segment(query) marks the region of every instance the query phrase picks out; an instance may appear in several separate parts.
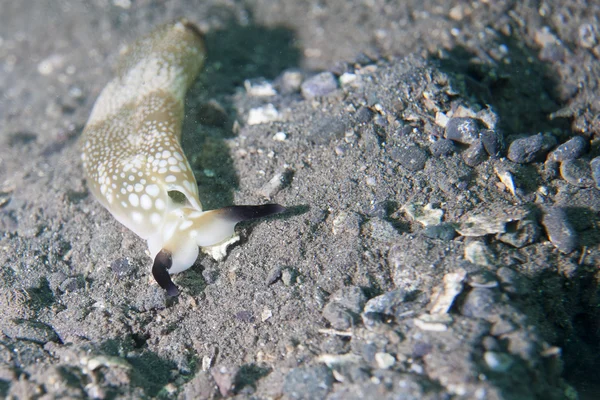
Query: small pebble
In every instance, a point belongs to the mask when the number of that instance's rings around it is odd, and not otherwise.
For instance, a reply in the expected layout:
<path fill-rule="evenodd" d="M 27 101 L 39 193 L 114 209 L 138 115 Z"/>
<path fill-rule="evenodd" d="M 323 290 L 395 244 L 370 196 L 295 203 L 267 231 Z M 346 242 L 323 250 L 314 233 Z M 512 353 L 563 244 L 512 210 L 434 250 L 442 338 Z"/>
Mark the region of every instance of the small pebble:
<path fill-rule="evenodd" d="M 202 271 L 202 275 L 204 279 L 206 284 L 211 285 L 209 284 L 214 284 L 217 280 L 219 276 L 219 270 L 216 268 L 204 268 Z"/>
<path fill-rule="evenodd" d="M 494 289 L 482 288 L 473 288 L 466 296 L 460 308 L 461 314 L 467 317 L 485 319 L 490 317 L 494 305 L 497 301 L 497 297 L 495 293 Z"/>
<path fill-rule="evenodd" d="M 119 277 L 123 277 L 131 275 L 134 272 L 135 268 L 129 260 L 130 259 L 123 257 L 125 258 L 119 258 L 113 261 L 110 265 L 112 271 Z"/>
<path fill-rule="evenodd" d="M 273 140 L 281 142 L 285 141 L 287 139 L 287 135 L 285 132 L 279 131 L 281 132 L 277 132 L 273 137 Z"/>
<path fill-rule="evenodd" d="M 551 134 L 540 134 L 535 135 L 515 140 L 510 144 L 508 152 L 508 158 L 512 161 L 518 163 L 530 163 L 544 157 L 548 152 L 548 151 L 556 145 L 556 139 Z"/>
<path fill-rule="evenodd" d="M 278 280 L 282 278 L 282 268 L 279 266 L 274 266 L 270 271 L 267 278 L 267 285 L 271 285 L 278 281 Z"/>
<path fill-rule="evenodd" d="M 506 232 L 497 234 L 497 239 L 516 248 L 521 248 L 534 243 L 540 238 L 540 227 L 534 220 L 522 220 L 512 224 L 508 224 Z"/>
<path fill-rule="evenodd" d="M 381 322 L 383 316 L 395 315 L 396 312 L 405 301 L 406 291 L 401 289 L 397 289 L 371 299 L 366 304 L 362 316 L 363 322 L 367 327 L 371 327 Z"/>
<path fill-rule="evenodd" d="M 425 166 L 428 156 L 426 152 L 419 147 L 412 145 L 414 146 L 401 147 L 397 147 L 392 149 L 390 153 L 390 157 L 404 167 L 410 171 L 414 172 L 422 170 Z"/>
<path fill-rule="evenodd" d="M 281 274 L 281 279 L 285 286 L 290 286 L 294 284 L 295 280 L 295 274 L 289 269 L 284 269 Z"/>
<path fill-rule="evenodd" d="M 515 271 L 507 267 L 501 267 L 496 271 L 496 275 L 500 281 L 502 289 L 506 292 L 519 295 L 524 294 L 528 291 L 528 288 L 526 278 L 521 275 Z"/>
<path fill-rule="evenodd" d="M 453 225 L 449 223 L 442 223 L 444 224 L 432 225 L 426 226 L 422 232 L 424 236 L 433 239 L 438 239 L 446 241 L 450 241 L 456 237 L 456 231 Z"/>
<path fill-rule="evenodd" d="M 594 181 L 591 168 L 589 164 L 586 160 L 578 159 L 573 160 L 568 160 L 561 163 L 560 170 L 561 177 L 572 185 L 583 188 L 591 187 L 594 186 Z"/>
<path fill-rule="evenodd" d="M 455 272 L 451 272 L 444 275 L 443 282 L 443 290 L 438 295 L 436 299 L 431 303 L 430 314 L 432 315 L 449 313 L 453 303 L 456 298 L 463 290 L 463 283 L 466 277 L 466 270 L 460 268 Z"/>
<path fill-rule="evenodd" d="M 440 224 L 444 214 L 443 210 L 436 208 L 430 203 L 424 205 L 419 202 L 414 202 L 412 203 L 408 203 L 403 206 L 402 209 L 411 219 L 420 223 L 424 226 L 436 225 Z"/>
<path fill-rule="evenodd" d="M 432 344 L 420 341 L 418 341 L 413 345 L 412 349 L 412 352 L 410 353 L 411 357 L 416 358 L 421 358 L 431 353 L 433 349 L 433 345 Z"/>
<path fill-rule="evenodd" d="M 356 121 L 358 124 L 362 124 L 367 123 L 371 121 L 374 115 L 374 113 L 369 107 L 363 106 L 357 110 L 357 111 L 354 116 Z"/>
<path fill-rule="evenodd" d="M 340 86 L 344 88 L 347 87 L 359 87 L 361 83 L 361 81 L 357 74 L 346 72 L 344 72 L 339 78 Z"/>
<path fill-rule="evenodd" d="M 490 331 L 490 334 L 494 336 L 501 336 L 514 331 L 516 329 L 514 325 L 509 321 L 505 319 L 501 319 L 493 323 L 493 324 Z"/>
<path fill-rule="evenodd" d="M 323 310 L 323 315 L 330 323 L 333 328 L 341 330 L 345 330 L 355 325 L 366 301 L 366 297 L 360 288 L 355 286 L 341 288 L 332 295 L 330 300 L 325 306 Z"/>
<path fill-rule="evenodd" d="M 358 214 L 354 212 L 344 211 L 340 211 L 334 218 L 332 222 L 332 233 L 335 235 L 344 234 L 352 236 L 350 237 L 357 237 L 360 233 L 360 226 L 362 221 L 362 217 Z"/>
<path fill-rule="evenodd" d="M 303 82 L 301 86 L 301 92 L 303 97 L 308 100 L 318 97 L 324 96 L 336 90 L 338 85 L 334 76 L 331 72 L 323 72 L 312 77 Z"/>
<path fill-rule="evenodd" d="M 484 354 L 484 359 L 487 365 L 492 371 L 499 372 L 505 372 L 509 370 L 513 363 L 513 359 L 508 354 L 495 352 L 491 351 L 486 351 Z"/>
<path fill-rule="evenodd" d="M 267 199 L 271 199 L 272 198 L 290 183 L 293 172 L 291 169 L 285 169 L 285 170 L 278 172 L 266 183 L 258 190 L 258 194 Z"/>
<path fill-rule="evenodd" d="M 594 180 L 596 188 L 600 190 L 600 157 L 595 157 L 597 158 L 592 159 L 590 163 L 590 166 L 593 180 Z"/>
<path fill-rule="evenodd" d="M 233 394 L 233 392 L 235 389 L 235 381 L 239 371 L 239 367 L 233 367 L 217 366 L 211 369 L 211 374 L 222 396 L 227 397 Z"/>
<path fill-rule="evenodd" d="M 486 151 L 481 140 L 475 140 L 463 154 L 463 159 L 465 163 L 471 167 L 474 167 L 480 164 L 486 160 L 488 156 Z"/>
<path fill-rule="evenodd" d="M 242 310 L 244 311 L 240 311 L 235 314 L 235 318 L 242 322 L 249 323 L 253 323 L 255 322 L 255 318 L 252 312 L 250 311 Z"/>
<path fill-rule="evenodd" d="M 497 340 L 492 336 L 487 336 L 483 338 L 482 343 L 483 346 L 486 350 L 491 351 L 496 351 L 501 349 L 501 348 Z"/>
<path fill-rule="evenodd" d="M 303 75 L 300 71 L 296 70 L 288 70 L 283 72 L 277 81 L 279 90 L 283 93 L 294 93 L 299 91 L 303 80 Z"/>
<path fill-rule="evenodd" d="M 433 155 L 437 157 L 448 156 L 452 155 L 456 151 L 456 147 L 453 141 L 448 139 L 439 139 L 430 146 L 431 151 Z"/>
<path fill-rule="evenodd" d="M 484 147 L 486 151 L 491 157 L 495 159 L 501 157 L 503 152 L 504 146 L 503 139 L 501 135 L 495 130 L 482 130 L 480 133 L 480 137 Z"/>
<path fill-rule="evenodd" d="M 282 390 L 285 397 L 294 400 L 318 400 L 325 399 L 330 390 L 332 389 L 334 381 L 331 370 L 324 365 L 316 365 L 314 366 L 305 366 L 296 368 L 289 372 L 285 378 Z"/>
<path fill-rule="evenodd" d="M 390 354 L 381 352 L 379 352 L 375 354 L 374 358 L 377 365 L 380 369 L 388 369 L 394 366 L 396 360 L 394 356 Z"/>
<path fill-rule="evenodd" d="M 261 313 L 261 321 L 264 322 L 271 318 L 272 316 L 273 315 L 271 310 L 269 309 L 264 309 Z"/>
<path fill-rule="evenodd" d="M 580 46 L 586 48 L 593 48 L 597 43 L 597 39 L 596 30 L 593 24 L 586 23 L 581 25 L 580 25 L 578 30 L 579 42 Z"/>
<path fill-rule="evenodd" d="M 470 144 L 479 139 L 479 128 L 477 120 L 470 118 L 452 118 L 447 121 L 445 132 L 445 138 L 464 144 Z"/>
<path fill-rule="evenodd" d="M 576 249 L 578 241 L 576 232 L 568 220 L 566 213 L 561 207 L 550 207 L 545 210 L 542 220 L 542 224 L 544 227 L 551 242 L 557 249 L 566 254 L 570 253 Z"/>
<path fill-rule="evenodd" d="M 471 241 L 465 245 L 464 254 L 465 259 L 473 264 L 482 266 L 491 267 L 495 267 L 494 256 L 488 246 L 484 242 L 480 241 Z"/>
<path fill-rule="evenodd" d="M 260 97 L 268 97 L 276 95 L 277 93 L 270 82 L 263 78 L 258 78 L 251 80 L 245 80 L 244 85 L 245 89 L 249 96 Z"/>
<path fill-rule="evenodd" d="M 261 107 L 250 109 L 247 121 L 248 125 L 256 125 L 280 120 L 280 115 L 277 109 L 272 104 L 268 104 Z"/>
<path fill-rule="evenodd" d="M 567 160 L 571 160 L 576 159 L 580 157 L 587 152 L 589 146 L 589 142 L 585 138 L 581 136 L 576 136 L 559 146 L 553 151 L 548 155 L 548 159 L 553 161 L 562 162 Z"/>

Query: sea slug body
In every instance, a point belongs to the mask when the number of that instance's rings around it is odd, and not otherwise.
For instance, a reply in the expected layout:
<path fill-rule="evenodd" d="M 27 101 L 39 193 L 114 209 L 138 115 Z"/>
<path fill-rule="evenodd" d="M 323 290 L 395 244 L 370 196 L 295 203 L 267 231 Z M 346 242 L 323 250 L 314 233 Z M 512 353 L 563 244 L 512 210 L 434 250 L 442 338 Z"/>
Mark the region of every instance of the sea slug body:
<path fill-rule="evenodd" d="M 200 247 L 212 246 L 230 238 L 237 222 L 283 212 L 285 208 L 276 204 L 253 206 L 233 206 L 211 211 L 202 211 L 198 189 L 193 173 L 180 145 L 185 93 L 204 64 L 205 52 L 202 36 L 196 27 L 184 19 L 161 27 L 126 50 L 122 56 L 119 74 L 103 89 L 94 106 L 82 135 L 82 157 L 83 167 L 90 190 L 102 205 L 121 223 L 147 241 L 150 253 L 154 260 L 152 273 L 158 283 L 171 297 L 180 293 L 169 276 L 187 269 L 195 263 Z"/>

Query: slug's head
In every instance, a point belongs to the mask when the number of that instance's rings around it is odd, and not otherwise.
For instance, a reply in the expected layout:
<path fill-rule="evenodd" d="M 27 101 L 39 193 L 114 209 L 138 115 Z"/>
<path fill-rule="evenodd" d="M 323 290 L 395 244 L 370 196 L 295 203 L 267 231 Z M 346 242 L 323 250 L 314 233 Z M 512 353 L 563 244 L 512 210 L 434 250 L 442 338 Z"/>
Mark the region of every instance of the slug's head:
<path fill-rule="evenodd" d="M 186 207 L 174 210 L 166 215 L 162 230 L 148 239 L 149 250 L 154 260 L 152 272 L 154 277 L 161 287 L 165 289 L 170 296 L 178 295 L 178 290 L 171 280 L 170 275 L 186 270 L 194 264 L 199 252 L 199 247 L 207 247 L 221 243 L 233 235 L 235 226 L 238 222 L 267 216 L 283 212 L 285 208 L 277 204 L 267 204 L 256 206 L 233 206 L 205 212 Z"/>

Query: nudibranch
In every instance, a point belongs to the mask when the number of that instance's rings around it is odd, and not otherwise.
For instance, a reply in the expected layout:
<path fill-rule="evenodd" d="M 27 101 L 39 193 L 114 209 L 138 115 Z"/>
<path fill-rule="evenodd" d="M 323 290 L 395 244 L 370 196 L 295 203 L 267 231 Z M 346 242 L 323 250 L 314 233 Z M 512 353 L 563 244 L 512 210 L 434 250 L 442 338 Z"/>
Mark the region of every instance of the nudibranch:
<path fill-rule="evenodd" d="M 122 224 L 147 241 L 150 254 L 153 259 L 152 273 L 158 284 L 173 297 L 180 292 L 169 276 L 185 270 L 194 264 L 200 248 L 216 245 L 231 237 L 238 222 L 283 212 L 285 208 L 277 204 L 249 206 L 233 206 L 207 211 L 202 210 L 195 178 L 180 144 L 185 94 L 204 64 L 205 50 L 202 34 L 194 25 L 184 19 L 173 23 L 162 26 L 124 51 L 117 76 L 103 89 L 94 106 L 82 135 L 82 161 L 89 188 L 100 203 Z"/>

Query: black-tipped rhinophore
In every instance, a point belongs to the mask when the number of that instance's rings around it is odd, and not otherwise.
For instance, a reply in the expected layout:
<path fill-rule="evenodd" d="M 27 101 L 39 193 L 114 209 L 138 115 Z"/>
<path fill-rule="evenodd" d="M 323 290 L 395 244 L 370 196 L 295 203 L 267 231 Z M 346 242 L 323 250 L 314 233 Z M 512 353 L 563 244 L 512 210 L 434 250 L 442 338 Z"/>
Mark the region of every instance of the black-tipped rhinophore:
<path fill-rule="evenodd" d="M 168 271 L 172 265 L 172 257 L 170 253 L 162 249 L 155 258 L 152 270 L 153 277 L 160 286 L 167 291 L 168 296 L 176 296 L 180 293 L 177 287 L 172 281 L 170 275 Z"/>
<path fill-rule="evenodd" d="M 236 222 L 239 222 L 268 216 L 286 211 L 286 208 L 278 204 L 266 204 L 264 205 L 251 205 L 231 206 L 220 209 L 219 211 L 223 212 L 227 217 Z"/>

